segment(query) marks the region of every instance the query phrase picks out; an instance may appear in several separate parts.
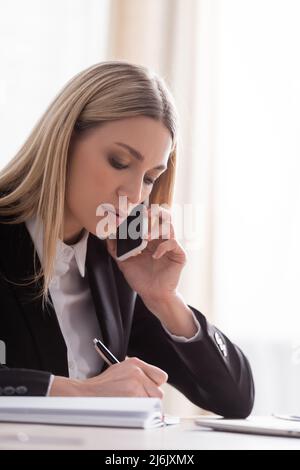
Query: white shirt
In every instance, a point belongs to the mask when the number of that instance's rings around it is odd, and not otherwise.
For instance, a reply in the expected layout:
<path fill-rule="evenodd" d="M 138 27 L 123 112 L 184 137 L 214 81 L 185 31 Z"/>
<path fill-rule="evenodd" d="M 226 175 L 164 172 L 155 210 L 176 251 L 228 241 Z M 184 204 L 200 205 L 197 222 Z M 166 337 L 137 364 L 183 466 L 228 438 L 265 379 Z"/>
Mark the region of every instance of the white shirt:
<path fill-rule="evenodd" d="M 68 245 L 59 239 L 57 245 L 53 276 L 49 288 L 50 293 L 61 331 L 67 347 L 69 374 L 71 378 L 82 379 L 98 375 L 103 365 L 103 360 L 94 348 L 93 339 L 100 336 L 100 328 L 85 271 L 85 265 L 89 232 L 85 231 L 81 239 L 73 245 Z M 26 225 L 42 265 L 43 265 L 43 237 L 42 228 L 37 234 L 35 229 L 37 220 L 34 216 L 26 221 Z M 196 340 L 200 332 L 200 325 L 193 313 L 198 332 L 191 338 L 173 335 L 162 325 L 164 329 L 176 342 L 190 342 Z"/>

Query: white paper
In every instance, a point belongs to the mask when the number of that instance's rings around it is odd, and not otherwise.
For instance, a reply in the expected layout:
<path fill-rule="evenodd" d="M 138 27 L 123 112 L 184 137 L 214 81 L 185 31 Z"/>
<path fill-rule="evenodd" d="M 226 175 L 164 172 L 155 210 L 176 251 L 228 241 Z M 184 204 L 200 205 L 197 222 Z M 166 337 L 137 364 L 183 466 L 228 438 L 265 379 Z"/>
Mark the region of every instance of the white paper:
<path fill-rule="evenodd" d="M 127 427 L 147 428 L 160 426 L 164 425 L 161 399 L 156 398 L 130 397 L 13 397 L 0 397 L 0 421 L 13 422 L 41 423 L 98 426 Z"/>

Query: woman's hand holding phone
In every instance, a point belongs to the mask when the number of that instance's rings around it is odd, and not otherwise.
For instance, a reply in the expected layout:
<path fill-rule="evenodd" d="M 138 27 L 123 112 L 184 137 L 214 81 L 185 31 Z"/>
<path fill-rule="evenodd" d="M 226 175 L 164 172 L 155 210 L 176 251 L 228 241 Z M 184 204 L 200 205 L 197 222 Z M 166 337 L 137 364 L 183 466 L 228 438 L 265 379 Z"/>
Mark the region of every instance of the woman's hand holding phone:
<path fill-rule="evenodd" d="M 147 210 L 148 224 L 148 232 L 145 236 L 148 245 L 141 251 L 135 250 L 135 255 L 121 261 L 117 258 L 117 239 L 107 239 L 107 248 L 110 254 L 115 260 L 131 288 L 140 296 L 148 310 L 159 319 L 171 334 L 191 339 L 199 329 L 194 320 L 193 313 L 177 290 L 182 270 L 186 262 L 186 253 L 175 238 L 174 229 L 171 220 L 171 215 L 168 210 L 160 206 L 158 211 Z"/>
<path fill-rule="evenodd" d="M 177 240 L 176 240 L 170 212 L 166 209 L 160 206 L 158 211 L 152 211 L 146 208 L 148 220 L 148 233 L 144 234 L 144 238 L 147 242 L 146 248 L 140 250 L 136 250 L 134 254 L 123 261 L 120 261 L 117 256 L 117 245 L 118 241 L 115 239 L 107 239 L 107 248 L 110 254 L 115 260 L 130 286 L 135 291 L 144 299 L 156 301 L 167 299 L 177 294 L 177 289 L 181 273 L 186 261 L 186 256 L 185 252 Z"/>

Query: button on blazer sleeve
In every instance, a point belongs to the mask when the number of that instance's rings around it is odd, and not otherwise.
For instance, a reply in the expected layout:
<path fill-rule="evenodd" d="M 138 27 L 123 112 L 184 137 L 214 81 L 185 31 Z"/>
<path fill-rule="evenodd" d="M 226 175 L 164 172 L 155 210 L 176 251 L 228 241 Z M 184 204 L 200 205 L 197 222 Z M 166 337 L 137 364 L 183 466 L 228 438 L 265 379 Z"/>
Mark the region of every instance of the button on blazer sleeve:
<path fill-rule="evenodd" d="M 128 356 L 135 356 L 166 371 L 168 375 L 168 382 L 185 395 L 191 402 L 200 407 L 228 418 L 246 418 L 252 410 L 254 398 L 254 388 L 251 370 L 247 359 L 238 347 L 234 344 L 219 330 L 208 322 L 204 316 L 194 308 L 190 306 L 201 326 L 199 337 L 195 342 L 175 342 L 164 329 L 159 321 L 146 307 L 139 296 L 137 296 L 128 350 Z"/>
<path fill-rule="evenodd" d="M 27 369 L 10 368 L 0 365 L 0 396 L 43 396 L 47 394 L 51 374 L 47 372 Z"/>

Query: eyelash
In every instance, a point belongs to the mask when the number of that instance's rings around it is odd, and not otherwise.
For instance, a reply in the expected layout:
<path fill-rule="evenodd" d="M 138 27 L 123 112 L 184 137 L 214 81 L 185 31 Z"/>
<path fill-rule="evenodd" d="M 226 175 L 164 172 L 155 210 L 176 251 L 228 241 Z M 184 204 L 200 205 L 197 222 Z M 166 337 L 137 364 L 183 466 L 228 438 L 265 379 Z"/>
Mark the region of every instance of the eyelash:
<path fill-rule="evenodd" d="M 112 167 L 118 170 L 122 170 L 128 168 L 128 165 L 123 165 L 113 158 L 109 158 L 111 159 L 109 160 Z M 146 178 L 144 181 L 146 185 L 153 185 L 155 181 L 150 178 Z"/>

